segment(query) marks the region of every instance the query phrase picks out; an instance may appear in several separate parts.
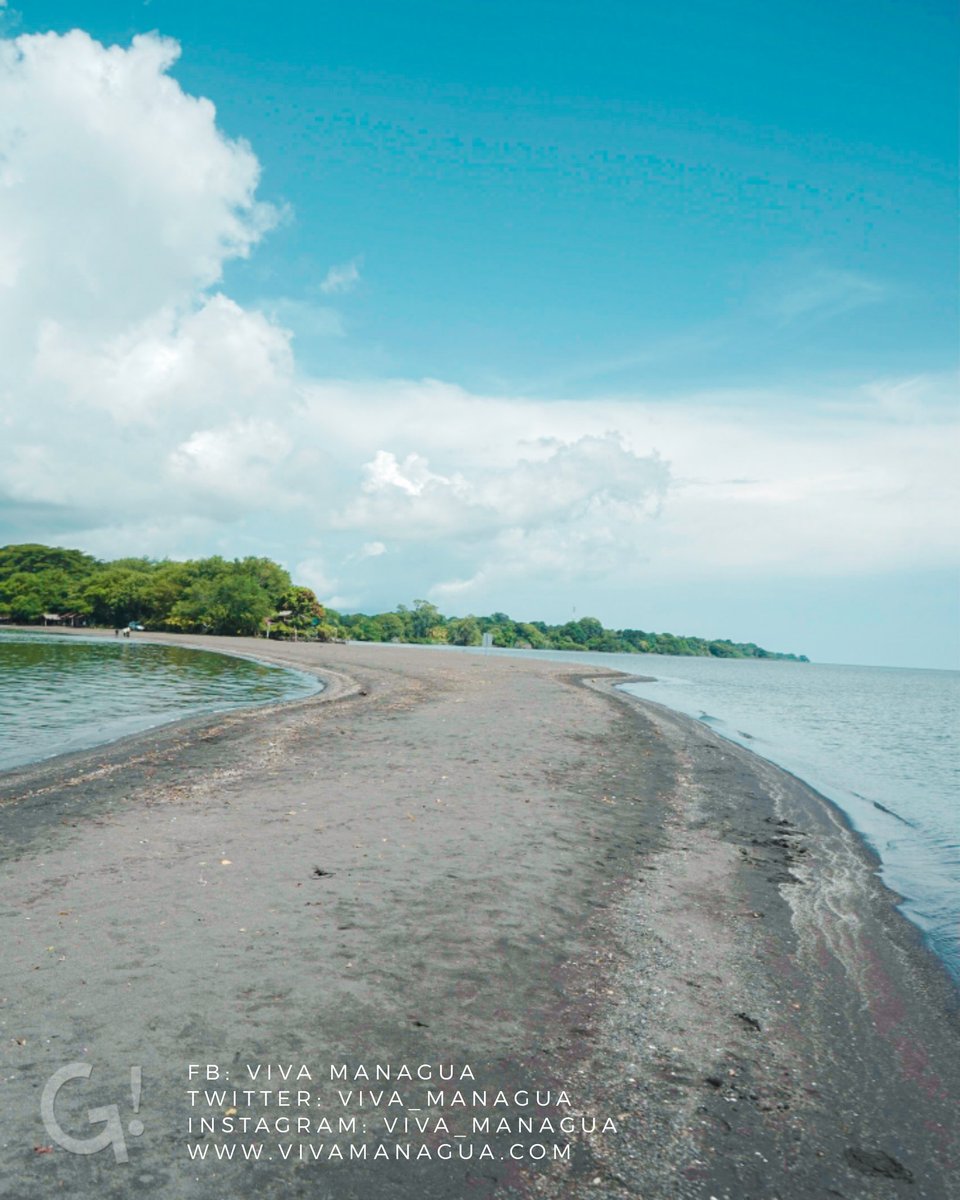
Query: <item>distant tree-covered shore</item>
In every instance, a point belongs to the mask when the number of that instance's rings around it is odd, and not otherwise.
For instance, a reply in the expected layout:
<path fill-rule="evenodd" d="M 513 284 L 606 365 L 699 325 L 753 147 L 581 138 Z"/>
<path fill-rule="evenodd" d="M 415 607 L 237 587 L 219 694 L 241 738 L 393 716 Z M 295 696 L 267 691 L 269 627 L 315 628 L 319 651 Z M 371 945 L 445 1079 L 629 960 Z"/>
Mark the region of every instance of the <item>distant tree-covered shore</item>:
<path fill-rule="evenodd" d="M 286 570 L 269 559 L 257 557 L 229 560 L 218 556 L 188 561 L 156 560 L 136 557 L 104 562 L 78 550 L 29 544 L 0 546 L 0 621 L 22 624 L 67 624 L 119 628 L 138 623 L 148 630 L 256 636 L 478 646 L 487 638 L 495 647 L 687 655 L 724 658 L 752 658 L 808 661 L 805 656 L 768 651 L 754 644 L 632 629 L 607 630 L 595 617 L 583 617 L 559 625 L 514 620 L 500 611 L 487 616 L 446 617 L 426 599 L 380 614 L 341 614 L 323 606 L 309 588 L 295 584 Z"/>

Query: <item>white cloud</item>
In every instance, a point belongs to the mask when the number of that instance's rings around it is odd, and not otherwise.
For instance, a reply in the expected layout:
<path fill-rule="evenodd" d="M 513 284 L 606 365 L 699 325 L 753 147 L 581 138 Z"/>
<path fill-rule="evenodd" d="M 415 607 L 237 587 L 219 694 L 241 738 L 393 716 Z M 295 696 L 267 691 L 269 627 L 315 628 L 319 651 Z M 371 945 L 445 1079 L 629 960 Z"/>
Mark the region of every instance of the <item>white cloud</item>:
<path fill-rule="evenodd" d="M 246 255 L 275 218 L 274 210 L 254 199 L 260 168 L 248 145 L 225 138 L 217 128 L 211 102 L 187 96 L 166 72 L 180 54 L 175 42 L 151 35 L 135 37 L 129 48 L 105 48 L 77 29 L 66 35 L 45 34 L 0 41 L 0 206 L 0 259 L 7 285 L 0 294 L 3 327 L 30 345 L 39 320 L 69 322 L 94 333 L 114 332 L 169 305 L 186 303 L 220 279 L 225 260 Z"/>
<path fill-rule="evenodd" d="M 265 409 L 282 393 L 286 399 L 292 376 L 293 362 L 287 334 L 260 314 L 246 311 L 219 293 L 187 313 L 167 308 L 111 337 L 94 342 L 72 327 L 46 320 L 39 327 L 33 366 L 35 379 L 68 390 L 74 403 L 108 411 L 118 422 L 144 421 L 156 424 L 202 408 L 205 413 L 231 413 L 244 408 Z"/>
<path fill-rule="evenodd" d="M 150 512 L 180 510 L 185 497 L 169 494 L 164 465 L 172 451 L 199 428 L 217 428 L 290 402 L 292 367 L 288 334 L 261 315 L 245 311 L 223 295 L 210 294 L 227 259 L 246 255 L 271 223 L 274 211 L 256 200 L 259 164 L 248 146 L 221 135 L 211 103 L 186 96 L 167 73 L 179 52 L 175 43 L 153 36 L 136 37 L 129 48 L 103 47 L 80 31 L 0 40 L 0 402 L 11 448 L 0 465 L 0 496 L 13 503 L 29 501 L 72 523 L 71 507 L 94 521 L 138 520 Z"/>
<path fill-rule="evenodd" d="M 420 496 L 432 485 L 462 490 L 463 482 L 432 473 L 426 460 L 414 453 L 408 455 L 401 465 L 393 454 L 386 451 L 378 451 L 374 459 L 363 467 L 365 477 L 361 490 L 369 495 L 388 493 L 393 488 L 407 496 Z"/>
<path fill-rule="evenodd" d="M 360 280 L 360 259 L 355 259 L 348 262 L 330 267 L 319 289 L 325 294 L 345 293 L 354 289 Z"/>
<path fill-rule="evenodd" d="M 281 494 L 274 483 L 273 470 L 288 457 L 292 445 L 291 438 L 274 423 L 266 420 L 235 420 L 227 426 L 196 431 L 169 454 L 167 462 L 167 478 L 177 488 L 189 494 L 193 505 L 202 505 L 207 497 L 225 510 L 228 519 L 267 503 L 274 510 L 281 506 Z"/>
<path fill-rule="evenodd" d="M 585 436 L 569 444 L 550 444 L 538 458 L 520 457 L 508 467 L 489 468 L 481 465 L 447 475 L 432 471 L 426 458 L 412 453 L 400 463 L 391 452 L 380 451 L 366 466 L 362 494 L 331 520 L 334 527 L 382 532 L 398 543 L 448 542 L 447 554 L 456 560 L 467 546 L 477 566 L 511 574 L 520 569 L 550 569 L 565 577 L 577 572 L 588 574 L 607 567 L 613 558 L 638 552 L 650 517 L 656 515 L 668 483 L 668 468 L 655 456 L 641 456 L 628 451 L 615 434 L 601 437 Z"/>
<path fill-rule="evenodd" d="M 958 497 L 951 461 L 957 452 L 956 426 L 949 402 L 953 380 L 931 378 L 911 388 L 910 412 L 897 414 L 878 404 L 871 383 L 821 395 L 753 392 L 699 394 L 682 398 L 536 402 L 478 396 L 432 381 L 369 385 L 329 384 L 308 392 L 305 419 L 326 425 L 346 456 L 358 456 L 376 435 L 382 446 L 367 459 L 359 492 L 333 515 L 330 524 L 403 544 L 429 547 L 436 583 L 483 579 L 549 571 L 562 578 L 610 569 L 624 578 L 704 580 L 725 575 L 774 576 L 844 575 L 940 565 L 951 562 Z M 361 410 L 367 415 L 360 429 L 351 415 Z"/>
<path fill-rule="evenodd" d="M 338 581 L 329 571 L 328 567 L 323 558 L 316 556 L 303 559 L 296 563 L 293 573 L 295 580 L 303 585 L 311 588 L 322 602 L 335 607 L 342 598 L 334 596 Z"/>

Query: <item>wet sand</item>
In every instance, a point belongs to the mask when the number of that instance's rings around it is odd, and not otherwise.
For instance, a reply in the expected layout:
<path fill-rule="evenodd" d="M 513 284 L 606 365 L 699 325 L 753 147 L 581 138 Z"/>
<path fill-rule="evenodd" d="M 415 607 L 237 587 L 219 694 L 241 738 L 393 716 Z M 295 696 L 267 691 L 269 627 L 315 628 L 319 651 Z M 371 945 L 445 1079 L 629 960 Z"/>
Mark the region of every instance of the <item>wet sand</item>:
<path fill-rule="evenodd" d="M 795 779 L 688 719 L 616 691 L 617 674 L 563 663 L 384 646 L 311 646 L 209 638 L 158 639 L 246 652 L 318 672 L 329 685 L 321 696 L 292 705 L 195 721 L 0 777 L 2 976 L 0 983 L 0 1066 L 4 1113 L 0 1145 L 0 1195 L 32 1200 L 53 1196 L 228 1200 L 298 1196 L 350 1200 L 510 1197 L 765 1200 L 832 1196 L 950 1198 L 960 1169 L 958 995 L 875 876 L 875 865 L 833 808 Z M 61 1090 L 54 1111 L 64 1131 L 86 1140 L 103 1128 L 86 1111 L 116 1104 L 124 1155 L 68 1153 L 40 1120 L 40 1092 L 56 1069 L 77 1061 L 94 1069 Z M 225 1120 L 266 1120 L 271 1131 L 225 1132 Z M 313 1121 L 301 1134 L 277 1132 L 277 1120 Z M 130 1089 L 133 1066 L 143 1070 L 138 1112 Z M 352 1132 L 316 1128 L 340 1118 L 356 1120 Z M 214 1132 L 188 1128 L 202 1116 L 218 1122 Z M 259 1144 L 260 1160 L 244 1160 L 241 1147 Z"/>

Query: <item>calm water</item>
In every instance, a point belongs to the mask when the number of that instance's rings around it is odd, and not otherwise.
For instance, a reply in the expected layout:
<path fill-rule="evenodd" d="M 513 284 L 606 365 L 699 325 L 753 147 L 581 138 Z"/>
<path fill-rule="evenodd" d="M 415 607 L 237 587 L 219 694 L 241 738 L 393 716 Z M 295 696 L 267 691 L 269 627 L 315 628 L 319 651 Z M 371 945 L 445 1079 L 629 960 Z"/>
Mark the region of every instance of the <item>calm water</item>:
<path fill-rule="evenodd" d="M 879 855 L 884 883 L 905 898 L 901 910 L 921 928 L 929 944 L 960 983 L 960 724 L 960 672 L 761 661 L 546 652 L 552 657 L 580 663 L 586 661 L 657 678 L 655 683 L 626 685 L 626 690 L 707 722 L 714 730 L 791 771 L 832 800 Z"/>
<path fill-rule="evenodd" d="M 902 911 L 922 929 L 928 942 L 960 983 L 960 684 L 960 672 L 767 662 L 672 659 L 660 665 L 646 658 L 642 671 L 658 677 L 658 683 L 628 685 L 629 691 L 698 717 L 719 732 L 789 769 L 835 802 L 879 855 L 885 883 L 905 898 Z"/>
<path fill-rule="evenodd" d="M 0 770 L 103 743 L 187 716 L 308 696 L 319 690 L 319 681 L 306 674 L 218 654 L 122 639 L 116 641 L 40 634 L 0 633 Z"/>

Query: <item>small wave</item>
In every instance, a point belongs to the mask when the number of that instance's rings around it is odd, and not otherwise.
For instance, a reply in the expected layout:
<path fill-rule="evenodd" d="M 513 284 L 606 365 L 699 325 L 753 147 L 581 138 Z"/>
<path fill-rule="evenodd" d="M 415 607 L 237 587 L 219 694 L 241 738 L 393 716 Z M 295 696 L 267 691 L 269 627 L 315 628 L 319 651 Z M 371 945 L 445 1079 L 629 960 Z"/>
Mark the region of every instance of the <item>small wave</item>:
<path fill-rule="evenodd" d="M 911 828 L 918 828 L 917 824 L 913 821 L 902 816 L 884 805 L 878 801 L 874 800 L 855 790 L 850 789 L 850 793 L 858 799 L 871 804 L 878 810 L 890 816 Z"/>
<path fill-rule="evenodd" d="M 874 799 L 871 802 L 875 808 L 894 818 L 904 824 L 912 828 L 916 827 L 915 822 L 905 818 Z M 867 799 L 861 796 L 860 799 Z M 859 795 L 857 792 L 853 794 Z"/>

